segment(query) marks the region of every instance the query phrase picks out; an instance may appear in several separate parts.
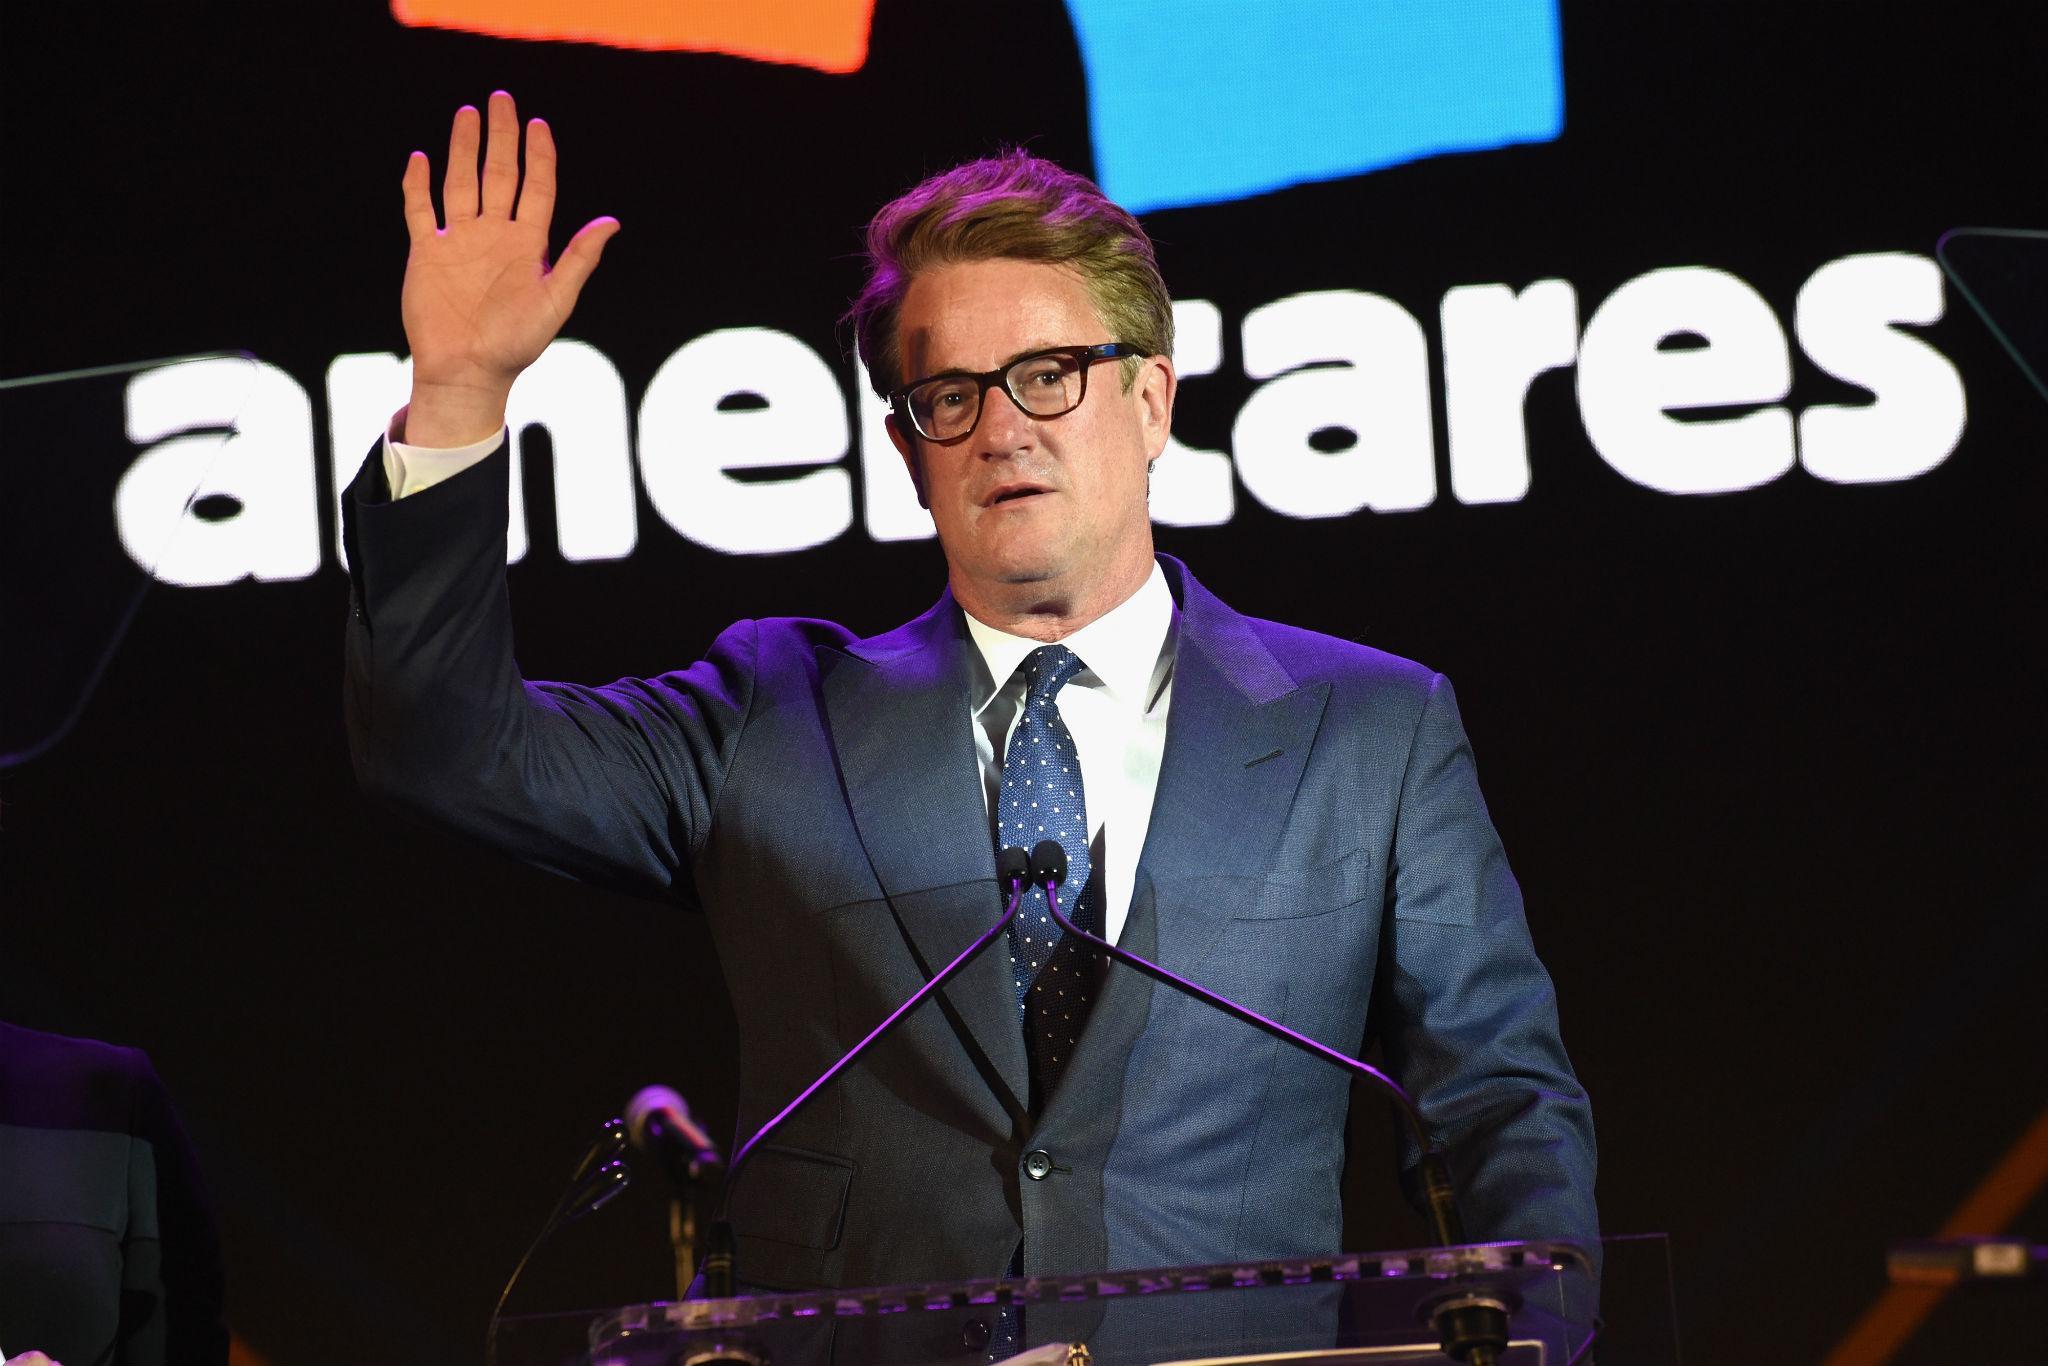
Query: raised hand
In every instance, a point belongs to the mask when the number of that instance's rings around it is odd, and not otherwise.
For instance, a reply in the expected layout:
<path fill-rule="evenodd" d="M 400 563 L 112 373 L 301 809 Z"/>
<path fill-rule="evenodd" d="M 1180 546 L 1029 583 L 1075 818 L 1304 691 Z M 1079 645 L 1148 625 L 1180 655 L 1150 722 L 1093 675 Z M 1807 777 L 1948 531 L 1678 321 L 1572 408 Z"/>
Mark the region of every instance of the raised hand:
<path fill-rule="evenodd" d="M 402 179 L 410 248 L 402 293 L 402 316 L 413 359 L 413 388 L 404 439 L 415 444 L 446 447 L 482 440 L 502 426 L 511 383 L 557 336 L 619 222 L 606 216 L 583 225 L 551 268 L 546 254 L 556 187 L 556 151 L 548 125 L 537 117 L 527 124 L 524 185 L 520 181 L 518 117 L 512 96 L 500 90 L 490 97 L 481 186 L 477 171 L 481 117 L 468 105 L 454 115 L 443 187 L 445 227 L 437 220 L 430 192 L 428 156 L 413 152 Z"/>

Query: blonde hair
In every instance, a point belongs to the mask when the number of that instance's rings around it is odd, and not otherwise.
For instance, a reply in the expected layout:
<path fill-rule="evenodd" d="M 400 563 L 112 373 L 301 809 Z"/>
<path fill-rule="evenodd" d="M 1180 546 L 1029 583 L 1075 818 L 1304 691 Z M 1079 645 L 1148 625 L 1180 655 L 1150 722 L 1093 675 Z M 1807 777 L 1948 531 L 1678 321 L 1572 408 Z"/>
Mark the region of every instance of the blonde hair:
<path fill-rule="evenodd" d="M 905 381 L 896 323 L 901 304 L 918 272 L 939 266 L 1011 258 L 1071 267 L 1080 276 L 1112 340 L 1137 346 L 1147 355 L 1171 355 L 1173 340 L 1173 309 L 1148 236 L 1133 216 L 1107 198 L 1091 180 L 1021 150 L 1013 150 L 932 176 L 878 210 L 867 230 L 868 279 L 847 313 L 875 392 L 884 397 Z M 1134 379 L 1139 361 L 1130 357 L 1120 361 L 1126 390 Z"/>

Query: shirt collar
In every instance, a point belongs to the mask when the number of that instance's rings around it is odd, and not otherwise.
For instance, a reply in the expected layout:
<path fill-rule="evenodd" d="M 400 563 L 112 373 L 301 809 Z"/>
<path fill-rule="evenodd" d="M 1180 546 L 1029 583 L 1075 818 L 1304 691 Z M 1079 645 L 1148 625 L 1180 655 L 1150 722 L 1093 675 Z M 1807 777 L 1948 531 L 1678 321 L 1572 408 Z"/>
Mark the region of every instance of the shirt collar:
<path fill-rule="evenodd" d="M 1155 560 L 1150 576 L 1137 592 L 1109 612 L 1058 642 L 1073 651 L 1109 694 L 1120 703 L 1142 711 L 1150 706 L 1162 660 L 1171 642 L 1174 603 L 1162 571 Z M 962 613 L 985 671 L 977 681 L 974 714 L 978 717 L 1003 690 L 1028 654 L 1046 642 L 1007 633 Z"/>

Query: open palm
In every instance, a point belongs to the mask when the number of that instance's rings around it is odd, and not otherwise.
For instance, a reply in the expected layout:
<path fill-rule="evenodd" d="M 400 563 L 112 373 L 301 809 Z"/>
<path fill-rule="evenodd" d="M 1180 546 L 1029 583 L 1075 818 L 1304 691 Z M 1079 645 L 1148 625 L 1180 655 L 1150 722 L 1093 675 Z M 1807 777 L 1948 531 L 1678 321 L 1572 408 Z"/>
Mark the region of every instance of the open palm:
<path fill-rule="evenodd" d="M 512 382 L 559 333 L 618 223 L 609 217 L 595 219 L 580 229 L 551 268 L 546 255 L 556 190 L 556 150 L 547 123 L 535 118 L 527 126 L 524 185 L 520 181 L 518 117 L 511 95 L 501 91 L 492 94 L 480 183 L 477 169 L 481 118 L 474 107 L 464 106 L 454 117 L 442 194 L 446 225 L 437 220 L 430 191 L 428 157 L 416 151 L 408 161 L 402 185 L 410 248 L 401 299 L 403 321 L 414 362 L 414 417 L 423 417 L 422 404 L 457 412 L 501 410 Z"/>

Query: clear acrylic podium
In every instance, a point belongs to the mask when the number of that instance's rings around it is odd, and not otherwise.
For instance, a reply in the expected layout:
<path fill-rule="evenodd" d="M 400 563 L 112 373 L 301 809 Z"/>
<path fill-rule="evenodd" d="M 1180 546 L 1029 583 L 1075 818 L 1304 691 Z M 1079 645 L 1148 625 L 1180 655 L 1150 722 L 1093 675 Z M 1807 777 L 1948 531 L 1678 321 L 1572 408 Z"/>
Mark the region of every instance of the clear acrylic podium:
<path fill-rule="evenodd" d="M 641 1304 L 606 1310 L 507 1317 L 499 1325 L 497 1366 L 693 1366 L 708 1361 L 748 1360 L 779 1366 L 981 1366 L 990 1360 L 990 1330 L 1001 1312 L 1020 1322 L 1019 1352 L 1055 1344 L 1086 1344 L 1090 1366 L 1213 1366 L 1234 1361 L 1314 1366 L 1444 1363 L 1429 1315 L 1445 1299 L 1474 1294 L 1494 1297 L 1510 1309 L 1511 1344 L 1502 1361 L 1520 1366 L 1561 1366 L 1596 1359 L 1606 1366 L 1677 1366 L 1667 1241 L 1652 1236 L 1605 1241 L 1602 1307 L 1596 1315 L 1593 1271 L 1583 1250 L 1562 1242 L 1503 1243 L 1224 1265 Z"/>

